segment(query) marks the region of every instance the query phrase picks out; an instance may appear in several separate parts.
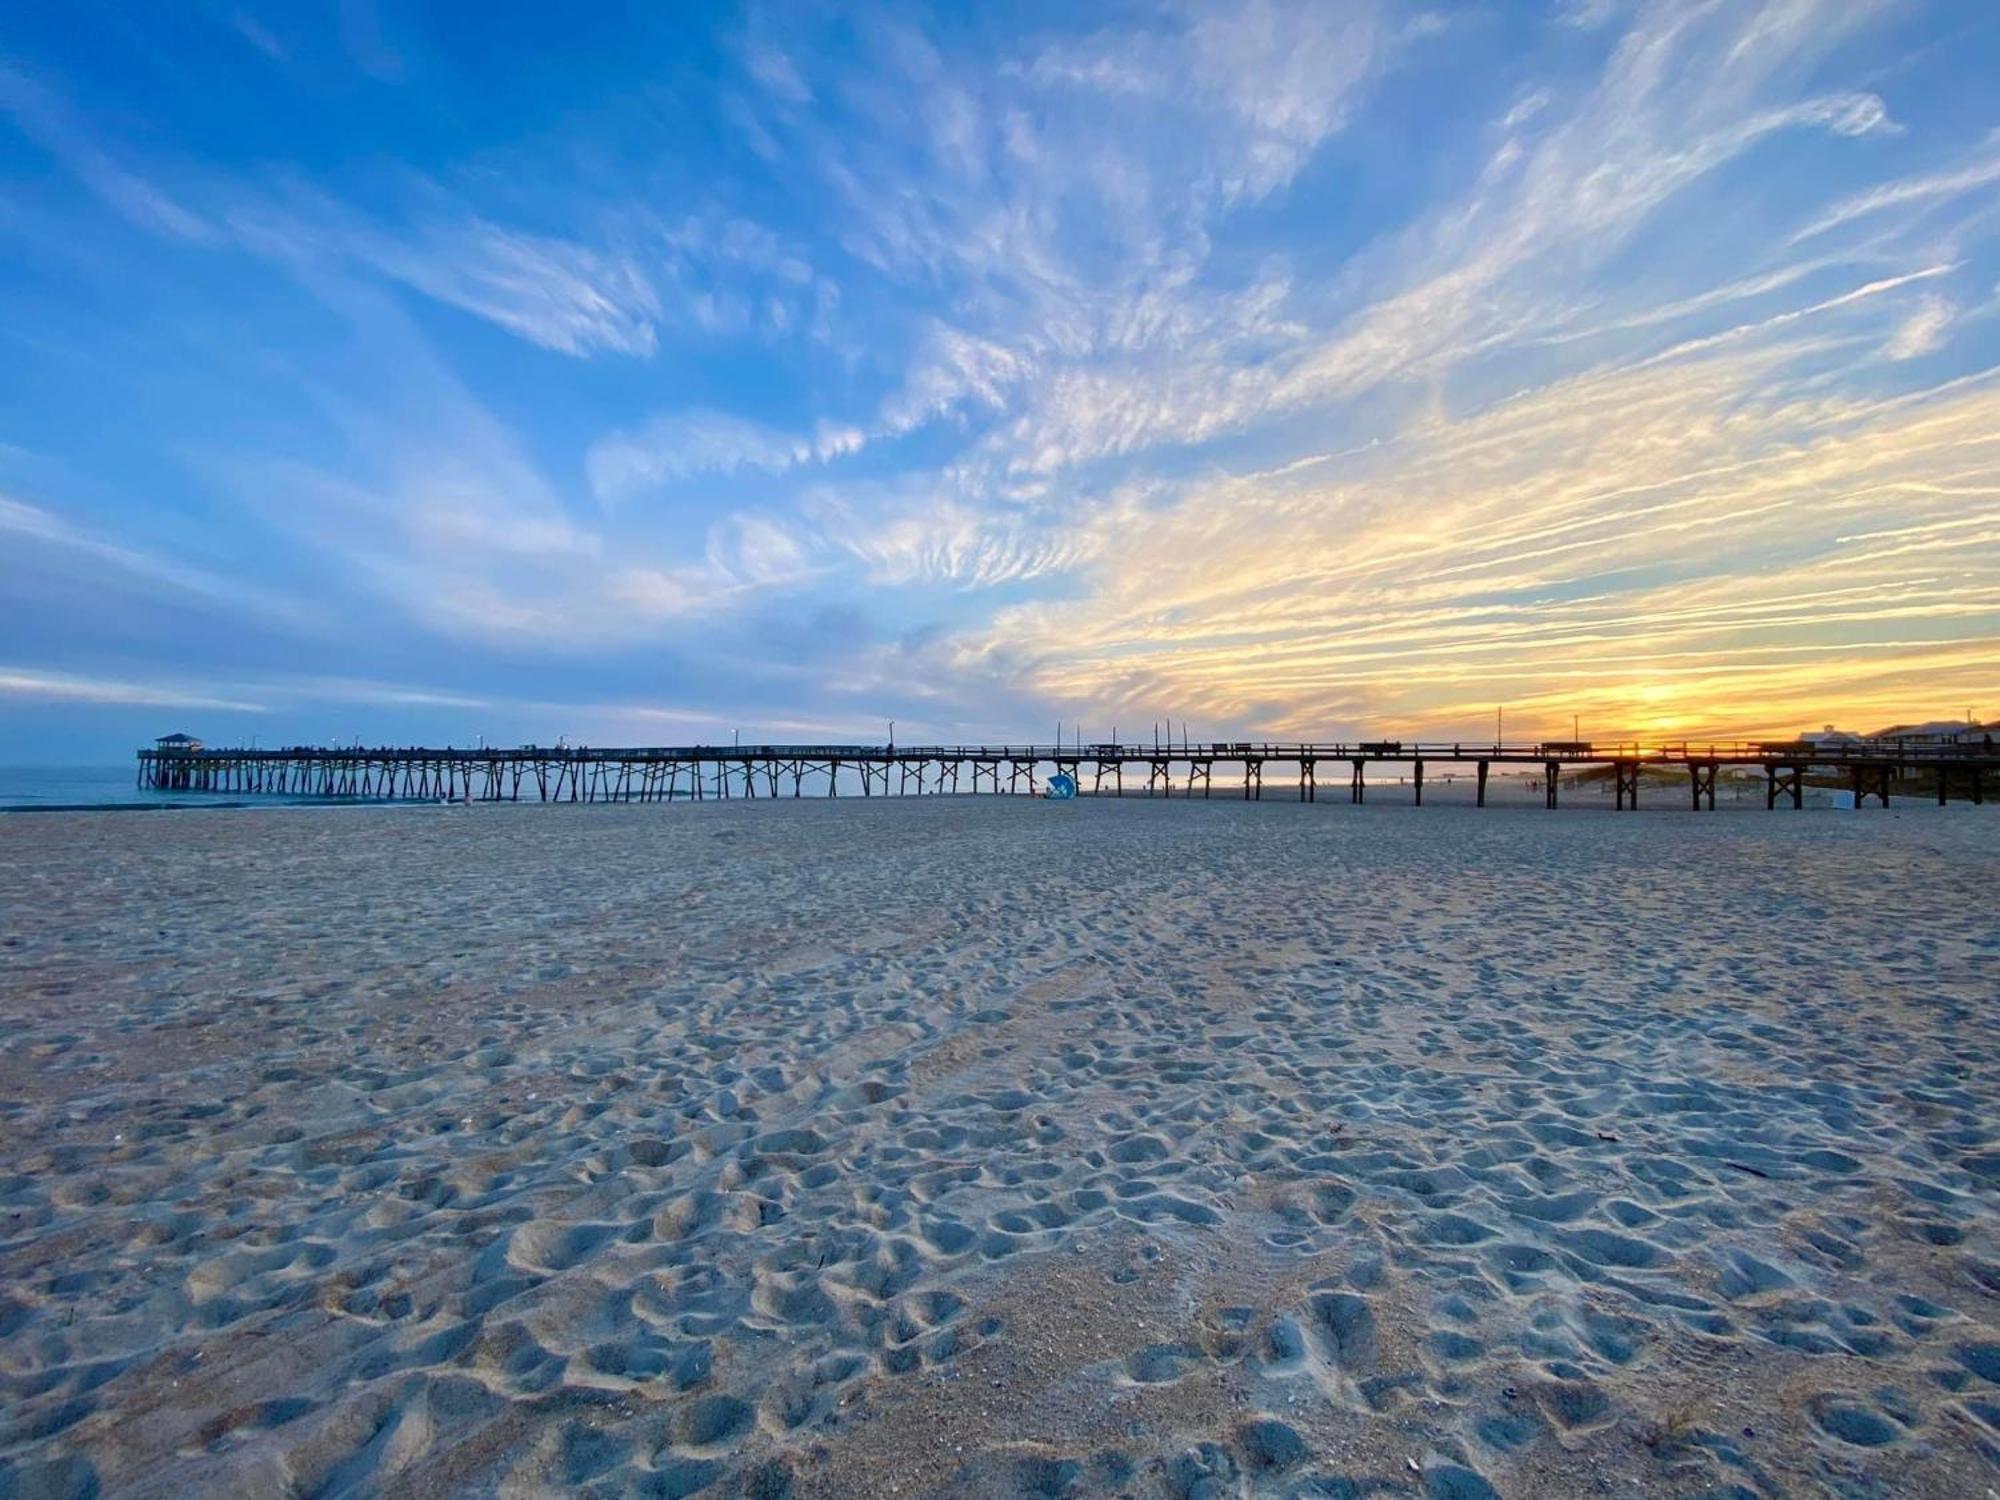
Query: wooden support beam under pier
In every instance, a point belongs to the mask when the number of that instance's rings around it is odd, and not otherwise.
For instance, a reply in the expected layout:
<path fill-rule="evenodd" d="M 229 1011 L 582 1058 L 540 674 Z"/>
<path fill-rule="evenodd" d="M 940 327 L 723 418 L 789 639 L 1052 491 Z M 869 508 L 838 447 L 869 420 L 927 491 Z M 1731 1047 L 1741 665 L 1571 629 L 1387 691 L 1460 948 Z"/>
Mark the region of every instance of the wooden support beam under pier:
<path fill-rule="evenodd" d="M 1718 766 L 1715 762 L 1691 761 L 1689 766 L 1692 807 L 1695 811 L 1703 810 L 1704 802 L 1707 810 L 1715 810 L 1715 789 Z"/>
<path fill-rule="evenodd" d="M 1638 761 L 1620 760 L 1614 763 L 1615 793 L 1615 810 L 1637 810 L 1639 803 L 1639 794 L 1641 767 Z"/>
<path fill-rule="evenodd" d="M 1976 805 L 1984 804 L 1984 771 L 1975 765 L 1963 767 L 1966 800 Z M 1947 806 L 1954 773 L 1962 768 L 1948 766 L 1941 763 L 1935 771 L 1937 799 L 1939 806 Z"/>
<path fill-rule="evenodd" d="M 1856 809 L 1866 806 L 1869 797 L 1875 797 L 1885 810 L 1890 804 L 1890 789 L 1895 768 L 1888 765 L 1865 765 L 1856 763 L 1851 768 L 1851 779 Z"/>

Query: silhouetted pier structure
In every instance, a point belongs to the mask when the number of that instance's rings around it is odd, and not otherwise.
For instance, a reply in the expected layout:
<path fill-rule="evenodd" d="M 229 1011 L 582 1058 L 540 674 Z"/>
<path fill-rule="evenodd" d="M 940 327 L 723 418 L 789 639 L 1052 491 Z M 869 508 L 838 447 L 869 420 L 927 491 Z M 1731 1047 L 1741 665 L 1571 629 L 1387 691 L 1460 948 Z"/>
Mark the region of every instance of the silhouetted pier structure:
<path fill-rule="evenodd" d="M 1684 772 L 1693 809 L 1714 809 L 1718 773 L 1728 767 L 1761 770 L 1768 808 L 1803 805 L 1808 775 L 1847 784 L 1857 805 L 1888 804 L 1891 791 L 1921 776 L 1943 804 L 1952 796 L 1981 803 L 2000 756 L 1992 741 L 1881 740 L 1597 745 L 1573 740 L 1529 744 L 1200 742 L 919 746 L 847 744 L 623 748 L 561 747 L 475 748 L 364 747 L 212 748 L 185 739 L 138 752 L 140 785 L 157 790 L 369 800 L 597 803 L 754 798 L 813 795 L 1034 794 L 1042 768 L 1071 775 L 1082 795 L 1127 796 L 1126 773 L 1134 774 L 1133 796 L 1212 796 L 1217 766 L 1240 773 L 1240 796 L 1261 800 L 1268 770 L 1279 788 L 1295 785 L 1299 801 L 1314 802 L 1329 771 L 1355 804 L 1366 800 L 1371 770 L 1397 766 L 1421 805 L 1427 768 L 1473 767 L 1480 807 L 1494 766 L 1524 766 L 1538 773 L 1546 807 L 1557 808 L 1562 777 L 1609 772 L 1618 810 L 1637 809 L 1643 772 Z"/>

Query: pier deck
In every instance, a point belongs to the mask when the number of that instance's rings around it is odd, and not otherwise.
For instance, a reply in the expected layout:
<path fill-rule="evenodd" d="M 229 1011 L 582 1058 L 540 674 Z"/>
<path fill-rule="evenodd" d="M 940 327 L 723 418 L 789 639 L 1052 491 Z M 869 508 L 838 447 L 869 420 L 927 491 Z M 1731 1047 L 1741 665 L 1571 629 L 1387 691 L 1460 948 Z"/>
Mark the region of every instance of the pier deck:
<path fill-rule="evenodd" d="M 1483 807 L 1493 766 L 1531 767 L 1548 808 L 1558 808 L 1563 777 L 1610 775 L 1619 810 L 1637 809 L 1644 771 L 1685 773 L 1689 807 L 1714 809 L 1718 773 L 1727 767 L 1761 770 L 1767 807 L 1802 806 L 1808 776 L 1850 788 L 1858 805 L 1888 805 L 1889 793 L 1919 779 L 1944 803 L 1953 797 L 1980 803 L 2000 768 L 2000 748 L 1986 742 L 1871 740 L 1831 746 L 1799 742 L 1600 744 L 1560 741 L 1525 744 L 1374 741 L 1354 743 L 1206 742 L 916 746 L 849 744 L 692 746 L 636 748 L 558 747 L 477 748 L 365 747 L 210 748 L 164 745 L 138 752 L 138 783 L 153 790 L 378 800 L 641 802 L 818 795 L 1035 794 L 1043 768 L 1071 775 L 1083 795 L 1210 796 L 1218 792 L 1261 800 L 1267 780 L 1309 802 L 1344 786 L 1352 803 L 1366 800 L 1371 769 L 1398 766 L 1421 805 L 1427 767 L 1472 766 Z M 1218 766 L 1238 779 L 1214 786 Z"/>

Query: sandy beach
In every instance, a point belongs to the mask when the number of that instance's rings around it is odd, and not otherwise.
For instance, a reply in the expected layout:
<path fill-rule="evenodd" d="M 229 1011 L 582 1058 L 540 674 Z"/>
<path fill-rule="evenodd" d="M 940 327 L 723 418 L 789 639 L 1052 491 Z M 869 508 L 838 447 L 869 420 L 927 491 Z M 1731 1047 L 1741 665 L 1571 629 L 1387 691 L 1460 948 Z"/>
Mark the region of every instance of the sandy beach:
<path fill-rule="evenodd" d="M 659 807 L 278 810 L 0 817 L 0 1496 L 1363 1496 L 1989 1496 L 2000 1485 L 2000 824 L 1990 810 L 1618 815 L 1493 808 L 943 798 Z"/>

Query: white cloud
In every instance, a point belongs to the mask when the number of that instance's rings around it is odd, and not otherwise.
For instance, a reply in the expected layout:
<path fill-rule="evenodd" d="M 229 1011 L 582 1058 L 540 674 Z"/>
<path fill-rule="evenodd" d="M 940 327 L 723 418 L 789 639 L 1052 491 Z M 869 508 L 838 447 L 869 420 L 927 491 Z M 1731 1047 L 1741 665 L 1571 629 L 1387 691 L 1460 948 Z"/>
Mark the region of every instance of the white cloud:
<path fill-rule="evenodd" d="M 36 702 L 116 706 L 153 706 L 240 712 L 266 712 L 264 704 L 218 696 L 204 689 L 154 682 L 139 683 L 13 666 L 0 666 L 0 697 Z"/>
<path fill-rule="evenodd" d="M 1779 130 L 1818 126 L 1846 136 L 1881 127 L 1887 115 L 1872 95 L 1833 95 L 1791 104 L 1761 103 L 1762 73 L 1832 39 L 1812 31 L 1811 6 L 1751 19 L 1749 29 L 1766 31 L 1765 50 L 1743 56 L 1737 31 L 1704 29 L 1680 9 L 1661 10 L 1623 39 L 1604 77 L 1580 107 L 1465 204 L 1439 217 L 1413 259 L 1422 269 L 1414 283 L 1364 309 L 1335 337 L 1255 395 L 1282 408 L 1359 392 L 1384 382 L 1432 378 L 1475 349 L 1545 331 L 1573 306 L 1577 282 L 1624 246 L 1663 206 Z M 1832 34 L 1843 29 L 1838 20 L 1821 17 Z"/>
<path fill-rule="evenodd" d="M 815 488 L 801 507 L 822 543 L 861 562 L 867 582 L 884 586 L 939 585 L 967 589 L 1022 583 L 1075 571 L 1091 556 L 1101 538 L 1095 528 L 1070 524 L 1057 510 L 1031 506 L 976 503 L 953 491 L 950 479 L 914 480 L 896 485 L 858 485 Z"/>
<path fill-rule="evenodd" d="M 1545 89 L 1536 89 L 1522 96 L 1510 109 L 1500 123 L 1502 130 L 1514 130 L 1527 123 L 1548 107 L 1552 95 Z"/>
<path fill-rule="evenodd" d="M 2000 182 L 2000 152 L 1961 168 L 1945 172 L 1913 175 L 1843 199 L 1792 236 L 1795 242 L 1818 236 L 1853 221 L 1912 205 L 1948 200 Z"/>
<path fill-rule="evenodd" d="M 281 197 L 226 186 L 216 192 L 229 205 L 223 217 L 238 244 L 313 278 L 352 274 L 357 267 L 485 320 L 541 348 L 582 358 L 602 351 L 645 358 L 656 351 L 664 307 L 652 273 L 638 249 L 528 232 L 496 222 L 433 183 L 416 178 L 407 190 L 417 203 L 403 224 L 369 216 L 323 193 L 297 186 Z"/>
<path fill-rule="evenodd" d="M 593 444 L 586 457 L 586 470 L 593 491 L 601 501 L 615 502 L 705 475 L 731 476 L 747 472 L 773 474 L 814 462 L 825 462 L 859 450 L 866 438 L 855 428 L 822 421 L 810 437 L 786 433 L 765 424 L 710 409 L 698 408 L 659 417 L 633 432 L 613 434 Z"/>
<path fill-rule="evenodd" d="M 713 523 L 708 529 L 705 556 L 708 576 L 740 584 L 758 586 L 798 582 L 816 570 L 810 559 L 810 542 L 793 527 L 771 516 L 737 511 Z"/>
<path fill-rule="evenodd" d="M 891 434 L 906 432 L 972 401 L 995 409 L 1006 406 L 1011 391 L 1038 370 L 1042 358 L 1035 350 L 1012 347 L 998 340 L 980 337 L 952 325 L 934 321 L 912 358 L 913 367 L 900 390 L 885 403 L 879 419 L 883 429 Z"/>
<path fill-rule="evenodd" d="M 201 600 L 293 626 L 312 626 L 325 622 L 325 611 L 235 578 L 200 568 L 112 539 L 99 531 L 67 519 L 50 510 L 0 495 L 0 532 L 20 539 L 16 546 L 37 545 L 67 554 L 108 573 L 98 588 L 135 584 Z"/>
<path fill-rule="evenodd" d="M 371 706 L 477 709 L 493 706 L 493 699 L 463 693 L 356 678 L 299 676 L 265 684 L 256 691 L 267 697 L 284 697 L 289 699 L 337 702 Z"/>
<path fill-rule="evenodd" d="M 0 62 L 0 110 L 10 114 L 24 134 L 64 164 L 107 205 L 139 227 L 164 238 L 199 243 L 215 239 L 214 227 L 146 178 L 124 166 L 99 144 L 71 107 L 47 87 Z"/>
<path fill-rule="evenodd" d="M 1769 732 L 1823 704 L 1861 718 L 1892 716 L 1913 671 L 1976 692 L 2000 639 L 2000 479 L 1985 453 L 2000 416 L 1993 376 L 1875 400 L 1830 396 L 1817 382 L 1827 346 L 1789 323 L 1776 336 L 1698 348 L 1677 359 L 1585 373 L 1464 416 L 1417 423 L 1395 442 L 1272 473 L 1191 481 L 1173 498 L 1083 522 L 1097 532 L 1072 595 L 1013 607 L 955 639 L 950 662 L 1019 684 L 1041 699 L 1121 716 L 1171 709 L 1200 723 L 1299 735 L 1477 724 L 1501 698 L 1529 724 L 1563 724 L 1578 710 L 1595 733 Z"/>
<path fill-rule="evenodd" d="M 1941 347 L 1956 310 L 1951 302 L 1942 297 L 1931 296 L 1921 299 L 1918 307 L 1899 328 L 1883 352 L 1889 359 L 1899 361 L 1911 359 L 1930 353 Z"/>
<path fill-rule="evenodd" d="M 883 21 L 860 28 L 866 65 L 817 85 L 817 98 L 842 119 L 800 113 L 792 88 L 757 122 L 832 200 L 828 213 L 845 251 L 905 300 L 940 309 L 919 331 L 902 388 L 882 403 L 874 426 L 897 434 L 945 416 L 1003 409 L 1037 381 L 1098 351 L 1166 344 L 1189 319 L 1214 318 L 1194 283 L 1217 217 L 1282 188 L 1339 129 L 1400 46 L 1373 4 L 1322 6 L 1259 1 L 1224 12 L 1190 7 L 1131 17 L 1080 38 L 1035 44 L 1025 57 L 947 58 L 913 28 Z"/>
<path fill-rule="evenodd" d="M 1105 31 L 1085 41 L 1051 44 L 1033 61 L 1028 76 L 1041 85 L 1084 89 L 1114 99 L 1140 100 L 1168 112 L 1191 115 L 1202 123 L 1192 181 L 1209 185 L 1227 199 L 1262 196 L 1289 181 L 1316 148 L 1343 125 L 1363 84 L 1380 61 L 1386 39 L 1376 5 L 1299 5 L 1252 0 L 1239 6 L 1189 9 L 1186 24 Z"/>
<path fill-rule="evenodd" d="M 753 39 L 745 44 L 743 52 L 745 63 L 752 76 L 770 94 L 790 105 L 807 105 L 813 102 L 813 94 L 792 59 L 781 49 L 763 40 Z"/>
<path fill-rule="evenodd" d="M 702 617 L 714 618 L 778 588 L 799 584 L 825 565 L 813 536 L 781 515 L 738 511 L 707 524 L 692 538 L 639 510 L 586 521 L 570 514 L 561 496 L 513 438 L 434 355 L 405 314 L 380 292 L 335 282 L 319 290 L 350 322 L 350 334 L 386 379 L 369 404 L 329 397 L 327 411 L 345 431 L 354 457 L 345 474 L 284 462 L 234 463 L 225 476 L 261 515 L 425 629 L 450 638 L 566 653 L 657 639 L 664 626 Z M 777 440 L 766 430 L 706 413 L 656 437 L 661 443 L 602 460 L 596 467 L 608 493 L 675 473 L 713 472 L 715 465 L 791 462 L 852 447 L 853 435 L 829 426 L 810 440 Z"/>
<path fill-rule="evenodd" d="M 477 218 L 458 223 L 432 225 L 408 240 L 366 231 L 350 236 L 345 247 L 352 256 L 434 298 L 491 321 L 525 339 L 554 351 L 581 356 L 601 350 L 643 357 L 656 351 L 660 299 L 650 280 L 634 259 L 561 240 L 509 230 Z"/>
<path fill-rule="evenodd" d="M 1557 18 L 1560 23 L 1585 31 L 1597 30 L 1608 23 L 1618 12 L 1620 0 L 1562 0 L 1557 9 Z"/>
<path fill-rule="evenodd" d="M 274 62 L 282 63 L 288 60 L 288 49 L 272 31 L 246 10 L 238 8 L 231 14 L 231 24 L 248 43 Z"/>
<path fill-rule="evenodd" d="M 1879 97 L 1852 92 L 1795 97 L 1808 66 L 1865 20 L 1873 7 L 1790 4 L 1644 11 L 1622 38 L 1597 86 L 1561 106 L 1550 87 L 1520 95 L 1505 125 L 1535 124 L 1533 138 L 1509 137 L 1469 194 L 1342 266 L 1340 279 L 1285 263 L 1242 285 L 1210 276 L 1209 241 L 1236 202 L 1282 185 L 1340 126 L 1370 77 L 1394 54 L 1366 9 L 1256 7 L 1151 30 L 1113 31 L 1045 48 L 1019 73 L 1045 95 L 1032 124 L 987 122 L 1002 148 L 975 157 L 978 171 L 923 194 L 881 194 L 849 166 L 834 173 L 854 207 L 853 248 L 887 274 L 941 279 L 955 311 L 926 330 L 904 388 L 883 407 L 881 425 L 899 431 L 950 413 L 998 413 L 975 458 L 999 474 L 1050 476 L 1102 458 L 1195 444 L 1386 388 L 1436 385 L 1473 357 L 1511 344 L 1557 340 L 1589 307 L 1590 278 L 1676 202 L 1779 132 L 1810 128 L 1845 137 L 1893 129 Z M 1124 252 L 1109 261 L 1081 257 L 1063 231 L 1072 193 L 1088 193 Z M 1109 103 L 1121 116 L 1095 125 L 1086 162 L 1061 149 L 1056 131 L 1096 116 L 1063 114 Z M 1633 331 L 1666 318 L 1629 303 L 1609 322 Z M 1701 291 L 1678 299 L 1691 310 L 1727 299 Z M 953 118 L 972 107 L 948 83 Z M 1349 288 L 1386 288 L 1355 305 Z M 1201 122 L 1184 136 L 1173 121 Z"/>

